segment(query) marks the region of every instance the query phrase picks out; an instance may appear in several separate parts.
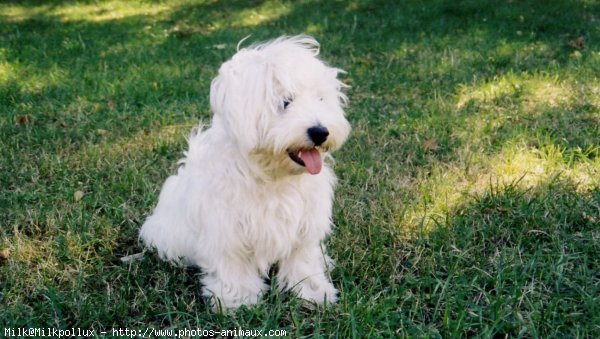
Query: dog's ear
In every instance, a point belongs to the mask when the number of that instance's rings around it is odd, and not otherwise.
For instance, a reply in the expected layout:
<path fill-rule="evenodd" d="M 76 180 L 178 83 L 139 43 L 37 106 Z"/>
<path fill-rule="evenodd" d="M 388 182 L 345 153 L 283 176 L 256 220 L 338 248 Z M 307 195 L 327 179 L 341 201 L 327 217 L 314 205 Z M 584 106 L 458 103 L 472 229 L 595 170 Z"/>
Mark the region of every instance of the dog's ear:
<path fill-rule="evenodd" d="M 240 147 L 248 151 L 254 149 L 259 143 L 268 123 L 268 112 L 275 109 L 273 101 L 273 77 L 271 68 L 263 56 L 251 50 L 241 50 L 232 59 L 221 66 L 219 74 L 212 82 L 210 96 L 211 105 L 214 115 L 213 124 L 221 122 Z"/>

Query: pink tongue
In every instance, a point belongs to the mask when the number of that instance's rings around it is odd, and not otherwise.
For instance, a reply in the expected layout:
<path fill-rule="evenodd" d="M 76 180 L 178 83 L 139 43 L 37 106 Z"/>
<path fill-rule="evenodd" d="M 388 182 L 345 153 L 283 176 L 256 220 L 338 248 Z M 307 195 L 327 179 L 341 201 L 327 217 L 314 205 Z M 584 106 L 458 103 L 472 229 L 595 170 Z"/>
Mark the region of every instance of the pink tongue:
<path fill-rule="evenodd" d="M 300 156 L 303 161 L 308 172 L 313 175 L 317 174 L 321 171 L 322 165 L 322 160 L 319 151 L 315 148 L 308 150 L 303 150 Z"/>

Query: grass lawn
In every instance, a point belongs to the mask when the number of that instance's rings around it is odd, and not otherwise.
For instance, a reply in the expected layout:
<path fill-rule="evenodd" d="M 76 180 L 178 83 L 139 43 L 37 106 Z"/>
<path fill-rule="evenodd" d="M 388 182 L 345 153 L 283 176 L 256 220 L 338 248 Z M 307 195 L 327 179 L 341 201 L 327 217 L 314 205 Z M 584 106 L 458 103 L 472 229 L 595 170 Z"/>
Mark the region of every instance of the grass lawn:
<path fill-rule="evenodd" d="M 518 1 L 514 0 L 350 1 L 63 1 L 2 1 L 0 10 L 0 326 L 4 328 L 35 327 L 96 329 L 96 333 L 113 329 L 286 329 L 288 337 L 600 337 L 600 1 L 587 0 Z M 140 260 L 124 263 L 119 258 L 141 252 L 137 231 L 157 201 L 159 190 L 185 149 L 185 137 L 199 121 L 210 122 L 208 87 L 220 64 L 233 54 L 238 41 L 251 33 L 251 42 L 299 32 L 311 34 L 321 42 L 323 59 L 349 72 L 343 80 L 350 85 L 348 117 L 354 129 L 350 139 L 336 157 L 339 180 L 334 211 L 335 232 L 328 241 L 329 251 L 338 264 L 332 277 L 342 296 L 338 305 L 310 310 L 290 294 L 269 293 L 257 307 L 226 315 L 213 314 L 200 295 L 199 270 L 176 268 L 148 254 Z"/>

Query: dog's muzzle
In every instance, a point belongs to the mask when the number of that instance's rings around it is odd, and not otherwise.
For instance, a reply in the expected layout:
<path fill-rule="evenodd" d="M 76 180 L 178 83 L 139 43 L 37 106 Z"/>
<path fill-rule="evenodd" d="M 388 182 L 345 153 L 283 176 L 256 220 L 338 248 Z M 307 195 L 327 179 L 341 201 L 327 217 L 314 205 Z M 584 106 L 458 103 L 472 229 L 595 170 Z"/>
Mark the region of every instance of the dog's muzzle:
<path fill-rule="evenodd" d="M 325 127 L 319 124 L 319 125 L 314 126 L 307 129 L 307 135 L 309 140 L 313 143 L 314 147 L 310 148 L 303 148 L 295 150 L 288 150 L 288 155 L 292 161 L 301 166 L 305 167 L 308 172 L 314 175 L 320 173 L 322 166 L 322 157 L 320 151 L 317 147 L 322 145 L 327 139 L 329 135 L 329 130 Z"/>
<path fill-rule="evenodd" d="M 294 151 L 288 151 L 288 156 L 296 163 L 301 166 L 305 167 L 309 173 L 314 175 L 320 173 L 322 166 L 322 158 L 320 152 L 317 148 L 311 148 L 309 149 L 302 149 Z"/>

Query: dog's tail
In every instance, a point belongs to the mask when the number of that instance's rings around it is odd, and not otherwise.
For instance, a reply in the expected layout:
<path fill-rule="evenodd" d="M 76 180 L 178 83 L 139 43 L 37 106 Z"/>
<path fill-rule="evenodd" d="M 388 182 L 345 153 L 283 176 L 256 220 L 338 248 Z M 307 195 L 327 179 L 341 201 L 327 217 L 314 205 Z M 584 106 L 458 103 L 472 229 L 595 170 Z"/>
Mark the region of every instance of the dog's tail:
<path fill-rule="evenodd" d="M 204 133 L 208 126 L 201 121 L 200 124 L 192 129 L 186 140 L 188 144 L 188 150 L 184 152 L 184 157 L 177 162 L 177 165 L 181 167 L 185 166 L 186 162 L 186 159 L 190 159 L 190 155 L 196 154 L 199 150 L 198 149 L 199 145 L 201 144 L 200 139 L 204 137 L 205 133 Z"/>

